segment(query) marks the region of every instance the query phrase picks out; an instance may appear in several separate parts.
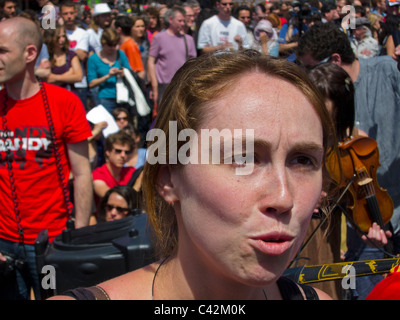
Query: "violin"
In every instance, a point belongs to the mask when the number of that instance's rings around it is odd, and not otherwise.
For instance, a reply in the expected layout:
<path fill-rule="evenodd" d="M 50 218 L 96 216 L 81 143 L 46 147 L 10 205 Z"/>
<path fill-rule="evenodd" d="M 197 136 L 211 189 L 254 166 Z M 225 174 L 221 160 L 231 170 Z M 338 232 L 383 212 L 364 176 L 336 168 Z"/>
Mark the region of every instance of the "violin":
<path fill-rule="evenodd" d="M 392 216 L 394 207 L 392 199 L 385 189 L 381 188 L 378 184 L 376 172 L 380 165 L 379 160 L 379 150 L 376 140 L 365 136 L 355 136 L 340 142 L 338 150 L 340 163 L 335 152 L 330 152 L 327 156 L 326 166 L 328 171 L 340 188 L 348 187 L 347 194 L 348 203 L 347 207 L 349 215 L 356 224 L 366 234 L 375 221 L 383 230 L 387 230 L 386 225 L 390 220 Z"/>

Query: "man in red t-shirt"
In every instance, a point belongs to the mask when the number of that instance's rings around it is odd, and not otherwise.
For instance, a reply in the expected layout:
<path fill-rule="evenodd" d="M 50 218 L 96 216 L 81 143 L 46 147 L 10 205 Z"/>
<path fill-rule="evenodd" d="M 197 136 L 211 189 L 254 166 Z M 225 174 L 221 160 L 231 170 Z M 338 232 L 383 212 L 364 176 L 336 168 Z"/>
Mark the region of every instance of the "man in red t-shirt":
<path fill-rule="evenodd" d="M 53 85 L 39 83 L 34 74 L 35 62 L 42 46 L 41 32 L 39 26 L 32 21 L 21 17 L 16 17 L 0 22 L 0 81 L 5 87 L 0 92 L 0 268 L 10 256 L 25 262 L 21 270 L 17 269 L 13 277 L 6 277 L 0 273 L 0 299 L 29 299 L 32 286 L 36 297 L 40 299 L 38 272 L 35 259 L 34 243 L 39 231 L 47 229 L 51 241 L 64 230 L 70 213 L 69 208 L 74 205 L 75 227 L 80 228 L 89 224 L 93 195 L 93 190 L 88 157 L 88 144 L 87 139 L 91 134 L 90 127 L 86 119 L 84 107 L 77 96 L 65 89 Z M 68 184 L 71 171 L 73 176 L 74 198 L 73 204 L 69 199 L 69 191 Z"/>
<path fill-rule="evenodd" d="M 100 167 L 96 168 L 93 172 L 93 180 L 96 205 L 109 189 L 118 185 L 127 185 L 135 169 L 134 167 L 129 167 L 125 166 L 132 154 L 135 147 L 135 143 L 131 136 L 127 134 L 122 130 L 107 137 L 104 147 L 105 151 L 106 163 Z"/>

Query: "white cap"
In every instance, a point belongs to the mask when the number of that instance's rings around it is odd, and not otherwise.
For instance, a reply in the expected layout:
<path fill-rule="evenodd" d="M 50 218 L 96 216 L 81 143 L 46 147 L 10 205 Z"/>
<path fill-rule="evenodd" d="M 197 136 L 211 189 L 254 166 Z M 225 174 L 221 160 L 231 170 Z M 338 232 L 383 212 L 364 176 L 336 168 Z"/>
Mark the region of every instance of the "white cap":
<path fill-rule="evenodd" d="M 98 3 L 100 4 L 96 4 L 94 8 L 93 16 L 101 15 L 102 14 L 111 13 L 111 10 L 107 3 Z"/>

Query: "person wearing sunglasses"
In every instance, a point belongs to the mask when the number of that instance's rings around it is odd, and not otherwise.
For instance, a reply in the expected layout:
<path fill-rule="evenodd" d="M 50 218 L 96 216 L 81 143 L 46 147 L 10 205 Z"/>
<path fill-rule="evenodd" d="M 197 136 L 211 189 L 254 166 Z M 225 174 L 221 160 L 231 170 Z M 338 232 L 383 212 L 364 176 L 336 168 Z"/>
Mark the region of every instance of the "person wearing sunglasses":
<path fill-rule="evenodd" d="M 101 200 L 99 208 L 99 222 L 119 220 L 124 218 L 135 213 L 135 209 L 139 208 L 139 197 L 137 192 L 133 189 L 128 186 L 121 186 L 116 186 L 108 190 L 105 195 Z"/>
<path fill-rule="evenodd" d="M 133 124 L 132 121 L 133 123 L 132 117 L 130 117 L 128 110 L 122 107 L 118 107 L 113 110 L 112 115 L 114 118 L 116 122 L 119 129 L 122 129 L 128 125 Z"/>
<path fill-rule="evenodd" d="M 199 30 L 197 47 L 202 53 L 218 51 L 219 50 L 237 50 L 250 47 L 246 28 L 242 21 L 239 20 L 232 16 L 233 0 L 217 0 L 216 3 L 217 14 L 205 20 L 202 24 Z"/>
<path fill-rule="evenodd" d="M 106 163 L 96 169 L 92 172 L 96 207 L 99 208 L 100 199 L 105 195 L 108 190 L 118 185 L 126 185 L 129 181 L 136 168 L 125 166 L 132 154 L 135 144 L 134 139 L 123 131 L 120 131 L 107 137 L 104 144 Z"/>

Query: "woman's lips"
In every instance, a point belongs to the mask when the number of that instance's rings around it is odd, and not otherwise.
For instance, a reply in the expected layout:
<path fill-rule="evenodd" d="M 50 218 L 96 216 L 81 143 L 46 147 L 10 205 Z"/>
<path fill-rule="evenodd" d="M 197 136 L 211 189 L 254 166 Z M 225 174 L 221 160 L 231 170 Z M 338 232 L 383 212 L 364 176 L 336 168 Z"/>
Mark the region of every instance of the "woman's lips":
<path fill-rule="evenodd" d="M 280 255 L 284 253 L 291 248 L 293 241 L 294 237 L 287 235 L 269 235 L 260 237 L 252 238 L 252 243 L 255 248 L 261 252 L 267 255 Z"/>

